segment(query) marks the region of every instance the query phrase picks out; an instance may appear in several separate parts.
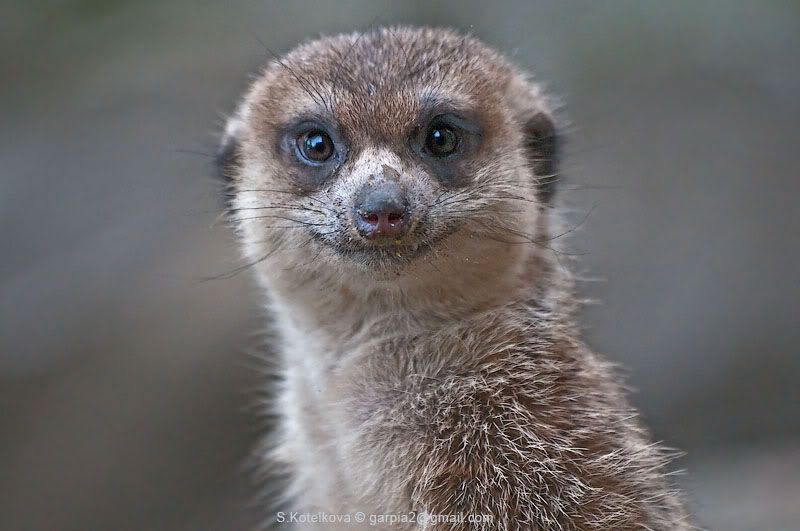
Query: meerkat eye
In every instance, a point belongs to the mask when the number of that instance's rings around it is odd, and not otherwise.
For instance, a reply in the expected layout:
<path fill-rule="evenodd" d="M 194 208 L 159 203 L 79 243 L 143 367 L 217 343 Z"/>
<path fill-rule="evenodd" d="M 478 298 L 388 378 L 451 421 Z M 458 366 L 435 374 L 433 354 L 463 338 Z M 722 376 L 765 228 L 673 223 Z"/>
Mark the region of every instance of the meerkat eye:
<path fill-rule="evenodd" d="M 334 145 L 329 135 L 325 132 L 319 129 L 315 129 L 304 133 L 297 137 L 297 145 L 300 155 L 309 162 L 316 163 L 321 163 L 330 159 L 334 152 Z"/>
<path fill-rule="evenodd" d="M 425 147 L 429 154 L 435 157 L 445 157 L 455 152 L 459 145 L 459 136 L 455 129 L 447 125 L 441 124 L 435 124 L 429 127 L 425 140 Z"/>

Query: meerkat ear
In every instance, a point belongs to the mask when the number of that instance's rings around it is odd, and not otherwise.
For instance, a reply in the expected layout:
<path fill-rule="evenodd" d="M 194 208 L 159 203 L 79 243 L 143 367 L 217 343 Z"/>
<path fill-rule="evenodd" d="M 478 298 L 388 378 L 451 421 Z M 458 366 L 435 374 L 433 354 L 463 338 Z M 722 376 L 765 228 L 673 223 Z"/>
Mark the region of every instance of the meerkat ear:
<path fill-rule="evenodd" d="M 215 155 L 215 163 L 216 173 L 222 187 L 224 201 L 227 207 L 230 207 L 233 196 L 233 184 L 241 163 L 240 142 L 240 136 L 243 124 L 239 117 L 236 115 L 229 119 L 224 133 L 219 146 Z"/>
<path fill-rule="evenodd" d="M 523 129 L 525 136 L 524 143 L 527 157 L 537 180 L 537 196 L 542 203 L 547 204 L 551 202 L 555 192 L 558 179 L 558 162 L 560 142 L 555 123 L 552 117 L 546 112 L 542 111 L 534 114 L 524 122 Z"/>
<path fill-rule="evenodd" d="M 218 176 L 223 182 L 228 183 L 232 181 L 238 168 L 240 161 L 239 145 L 240 143 L 239 135 L 242 128 L 242 123 L 238 116 L 233 116 L 228 121 L 219 146 L 215 155 L 215 164 Z"/>
<path fill-rule="evenodd" d="M 558 127 L 539 85 L 522 74 L 512 78 L 509 88 L 510 100 L 517 114 L 523 135 L 523 146 L 527 160 L 536 180 L 537 197 L 542 204 L 550 204 L 554 196 L 558 179 L 560 142 Z"/>

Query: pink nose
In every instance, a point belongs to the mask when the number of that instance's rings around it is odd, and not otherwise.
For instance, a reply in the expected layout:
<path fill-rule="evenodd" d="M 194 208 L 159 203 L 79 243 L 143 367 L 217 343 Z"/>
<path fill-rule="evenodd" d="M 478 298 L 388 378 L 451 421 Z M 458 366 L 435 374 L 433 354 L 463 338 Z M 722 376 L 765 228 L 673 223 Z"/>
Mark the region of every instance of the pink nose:
<path fill-rule="evenodd" d="M 404 230 L 405 222 L 403 213 L 393 212 L 395 211 L 385 212 L 381 211 L 376 213 L 372 212 L 361 212 L 362 221 L 361 225 L 366 229 L 366 237 L 373 237 L 386 236 L 395 237 L 401 235 Z"/>
<path fill-rule="evenodd" d="M 403 235 L 407 229 L 409 214 L 408 203 L 401 189 L 396 183 L 390 181 L 380 183 L 376 185 L 368 185 L 360 192 L 355 205 L 355 224 L 360 234 L 366 238 L 373 239 L 382 237 L 387 238 L 397 238 Z"/>

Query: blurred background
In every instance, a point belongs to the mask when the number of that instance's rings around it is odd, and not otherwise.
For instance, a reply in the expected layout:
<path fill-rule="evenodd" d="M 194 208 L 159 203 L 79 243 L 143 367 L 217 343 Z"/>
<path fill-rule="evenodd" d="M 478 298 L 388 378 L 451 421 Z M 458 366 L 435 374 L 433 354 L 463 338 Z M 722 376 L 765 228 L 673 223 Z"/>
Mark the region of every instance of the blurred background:
<path fill-rule="evenodd" d="M 688 472 L 678 478 L 701 525 L 725 531 L 800 530 L 800 194 L 800 6 L 796 1 L 550 2 L 387 2 L 225 2 L 53 0 L 4 2 L 0 10 L 0 488 L 0 530 L 222 530 L 255 528 L 260 512 L 252 503 L 257 486 L 245 462 L 265 426 L 257 406 L 263 378 L 253 352 L 262 323 L 255 284 L 247 274 L 207 281 L 240 265 L 231 232 L 218 219 L 219 204 L 209 157 L 223 120 L 257 68 L 269 58 L 264 45 L 279 53 L 310 36 L 392 23 L 447 25 L 471 31 L 534 72 L 564 105 L 562 114 L 570 123 L 561 200 L 575 221 L 594 206 L 593 213 L 566 245 L 580 254 L 583 275 L 598 280 L 581 284 L 582 294 L 600 301 L 583 312 L 587 336 L 593 347 L 627 367 L 634 400 L 658 438 L 688 453 L 677 465 Z"/>

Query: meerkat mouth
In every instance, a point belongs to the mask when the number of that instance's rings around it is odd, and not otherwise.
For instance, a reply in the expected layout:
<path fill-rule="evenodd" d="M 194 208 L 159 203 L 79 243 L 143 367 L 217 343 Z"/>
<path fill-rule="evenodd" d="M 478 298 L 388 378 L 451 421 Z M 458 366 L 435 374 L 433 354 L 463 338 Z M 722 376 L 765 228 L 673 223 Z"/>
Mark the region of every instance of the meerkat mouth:
<path fill-rule="evenodd" d="M 376 267 L 390 265 L 395 267 L 405 265 L 433 251 L 434 243 L 423 240 L 417 240 L 409 242 L 395 241 L 389 241 L 377 243 L 373 242 L 367 243 L 356 241 L 352 241 L 345 245 L 322 239 L 323 243 L 339 255 L 364 265 Z"/>
<path fill-rule="evenodd" d="M 361 239 L 351 238 L 344 241 L 338 240 L 332 240 L 322 235 L 315 234 L 314 238 L 319 243 L 347 261 L 354 262 L 363 267 L 374 270 L 383 270 L 387 269 L 396 270 L 401 269 L 416 261 L 423 259 L 432 255 L 457 228 L 452 227 L 447 230 L 435 235 L 424 234 L 416 235 L 412 238 L 407 237 L 401 240 L 366 241 Z"/>

